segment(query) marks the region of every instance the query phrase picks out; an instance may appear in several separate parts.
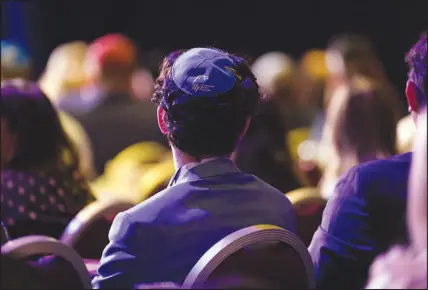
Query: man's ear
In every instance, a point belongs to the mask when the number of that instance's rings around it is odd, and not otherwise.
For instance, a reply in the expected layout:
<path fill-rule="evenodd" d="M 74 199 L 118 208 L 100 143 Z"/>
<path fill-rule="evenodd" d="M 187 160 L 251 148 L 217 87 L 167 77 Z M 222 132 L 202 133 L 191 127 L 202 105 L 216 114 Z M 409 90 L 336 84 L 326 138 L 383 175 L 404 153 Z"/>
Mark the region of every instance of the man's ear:
<path fill-rule="evenodd" d="M 166 112 L 165 111 L 162 107 L 163 106 L 158 106 L 157 111 L 157 119 L 159 128 L 162 134 L 167 135 L 168 132 L 166 126 L 165 120 L 166 116 Z"/>
<path fill-rule="evenodd" d="M 409 111 L 413 111 L 417 112 L 420 106 L 423 102 L 425 98 L 425 96 L 423 92 L 414 82 L 410 81 L 408 81 L 406 85 L 406 96 L 409 106 Z"/>

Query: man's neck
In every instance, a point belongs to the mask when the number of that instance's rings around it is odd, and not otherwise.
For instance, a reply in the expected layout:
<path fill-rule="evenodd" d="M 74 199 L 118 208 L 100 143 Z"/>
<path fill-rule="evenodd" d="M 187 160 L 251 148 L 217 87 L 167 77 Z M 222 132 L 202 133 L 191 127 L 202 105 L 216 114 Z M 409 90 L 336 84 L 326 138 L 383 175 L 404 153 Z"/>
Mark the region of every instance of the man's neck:
<path fill-rule="evenodd" d="M 180 169 L 180 168 L 189 163 L 201 161 L 201 159 L 213 158 L 217 156 L 204 156 L 199 160 L 196 158 L 188 154 L 183 152 L 176 148 L 172 146 L 171 147 L 175 169 L 176 170 Z M 219 158 L 222 157 L 230 158 L 230 156 L 218 156 Z"/>

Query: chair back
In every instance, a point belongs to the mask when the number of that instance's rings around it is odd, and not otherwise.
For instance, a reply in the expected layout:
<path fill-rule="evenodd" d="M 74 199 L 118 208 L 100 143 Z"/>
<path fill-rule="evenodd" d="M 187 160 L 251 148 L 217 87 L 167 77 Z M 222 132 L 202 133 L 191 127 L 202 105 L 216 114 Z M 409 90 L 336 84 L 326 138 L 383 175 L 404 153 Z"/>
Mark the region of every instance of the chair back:
<path fill-rule="evenodd" d="M 126 200 L 135 203 L 139 203 L 140 201 L 138 194 L 137 187 L 135 186 L 142 175 L 143 175 L 152 167 L 163 160 L 169 149 L 155 142 L 149 142 L 147 141 L 134 144 L 126 148 L 118 154 L 111 160 L 106 163 L 104 173 L 91 183 L 91 187 L 97 199 L 103 200 L 112 198 Z"/>
<path fill-rule="evenodd" d="M 315 288 L 314 270 L 310 256 L 306 248 L 297 236 L 290 232 L 277 226 L 267 225 L 256 225 L 239 230 L 229 235 L 218 242 L 203 255 L 189 273 L 181 287 L 186 288 L 215 288 L 220 289 L 243 288 L 251 288 L 251 283 L 258 287 L 266 288 L 297 289 L 310 289 Z"/>
<path fill-rule="evenodd" d="M 76 251 L 53 238 L 44 236 L 26 236 L 7 242 L 1 249 L 2 257 L 7 257 L 17 261 L 29 262 L 33 257 L 48 256 L 39 262 L 32 262 L 31 264 L 38 273 L 35 273 L 28 269 L 27 274 L 35 278 L 37 277 L 46 279 L 46 284 L 57 287 L 64 288 L 91 289 L 91 282 L 87 271 L 83 261 Z M 40 281 L 33 281 L 40 284 L 44 282 Z M 25 269 L 25 265 L 17 266 Z M 20 277 L 20 279 L 25 279 L 30 277 Z"/>
<path fill-rule="evenodd" d="M 323 212 L 326 205 L 327 200 L 322 197 L 318 188 L 312 187 L 305 187 L 307 188 L 302 188 L 291 191 L 286 194 L 289 199 L 293 205 L 296 214 L 296 218 L 297 234 L 307 247 L 310 243 L 315 232 L 321 223 L 322 217 Z"/>
<path fill-rule="evenodd" d="M 134 205 L 133 204 L 125 201 L 109 200 L 98 200 L 90 204 L 80 211 L 68 225 L 60 238 L 61 242 L 73 248 L 79 253 L 81 257 L 88 259 L 100 259 L 102 252 L 109 242 L 108 234 L 113 221 L 117 214 L 130 208 Z"/>

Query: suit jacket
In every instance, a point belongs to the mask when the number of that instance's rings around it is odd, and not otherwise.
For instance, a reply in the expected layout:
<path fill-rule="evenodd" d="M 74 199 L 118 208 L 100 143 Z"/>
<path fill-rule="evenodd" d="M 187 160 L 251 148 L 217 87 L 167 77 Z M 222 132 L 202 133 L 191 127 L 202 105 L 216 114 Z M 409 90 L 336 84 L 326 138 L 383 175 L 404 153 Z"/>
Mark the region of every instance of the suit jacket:
<path fill-rule="evenodd" d="M 382 160 L 378 160 L 366 163 L 351 169 L 337 184 L 334 195 L 330 198 L 324 211 L 321 225 L 315 234 L 309 248 L 315 267 L 318 288 L 363 289 L 367 280 L 369 268 L 375 257 L 396 243 L 400 244 L 407 243 L 408 236 L 406 226 L 406 210 L 407 188 L 411 157 L 411 152 Z"/>
<path fill-rule="evenodd" d="M 291 203 L 284 194 L 254 176 L 241 172 L 230 159 L 220 158 L 200 164 L 188 170 L 180 169 L 172 179 L 170 186 L 149 199 L 129 210 L 120 214 L 115 218 L 109 234 L 110 243 L 104 250 L 97 276 L 93 281 L 94 288 L 130 288 L 137 284 L 167 281 L 181 284 L 199 258 L 217 242 L 229 234 L 242 228 L 258 224 L 272 224 L 295 232 L 294 212 Z"/>
<path fill-rule="evenodd" d="M 103 174 L 105 163 L 106 163 L 127 147 L 136 143 L 146 141 L 153 141 L 168 146 L 166 138 L 159 130 L 157 123 L 156 108 L 151 102 L 139 102 L 132 100 L 130 96 L 126 94 L 110 94 L 99 91 L 94 91 L 95 96 L 91 97 L 96 100 L 87 105 L 89 112 L 81 111 L 79 114 L 74 111 L 77 105 L 71 106 L 66 106 L 66 101 L 80 103 L 79 98 L 73 99 L 75 97 L 65 98 L 62 108 L 75 116 L 85 130 L 91 142 L 94 156 L 94 162 L 96 170 L 99 174 Z M 79 107 L 86 107 L 82 105 Z"/>

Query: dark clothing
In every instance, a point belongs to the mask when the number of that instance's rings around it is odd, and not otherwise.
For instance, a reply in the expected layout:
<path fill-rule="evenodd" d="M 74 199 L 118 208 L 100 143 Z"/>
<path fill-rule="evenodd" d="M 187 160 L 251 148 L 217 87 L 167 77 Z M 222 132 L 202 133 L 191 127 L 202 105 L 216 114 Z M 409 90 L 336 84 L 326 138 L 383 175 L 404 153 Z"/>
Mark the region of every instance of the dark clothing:
<path fill-rule="evenodd" d="M 411 159 L 411 152 L 382 160 L 378 160 L 362 164 L 350 170 L 338 183 L 334 194 L 329 200 L 325 209 L 321 225 L 315 234 L 309 248 L 315 267 L 317 283 L 317 287 L 323 289 L 363 289 L 367 281 L 369 268 L 375 257 L 397 243 L 402 244 L 407 243 L 408 237 L 406 226 L 406 207 L 408 178 Z"/>
<path fill-rule="evenodd" d="M 9 241 L 9 236 L 6 228 L 1 221 L 0 226 L 0 245 L 2 245 Z"/>
<path fill-rule="evenodd" d="M 285 193 L 298 188 L 301 186 L 299 179 L 295 173 L 288 146 L 286 140 L 287 128 L 283 121 L 278 107 L 274 101 L 261 104 L 259 113 L 252 119 L 248 130 L 246 134 L 240 142 L 236 151 L 236 155 L 235 160 L 237 165 L 243 172 L 255 175 L 267 183 Z"/>
<path fill-rule="evenodd" d="M 1 219 L 5 224 L 12 239 L 28 235 L 47 235 L 55 238 L 59 238 L 63 231 L 76 214 L 87 205 L 90 201 L 94 200 L 82 176 L 76 170 L 74 173 L 70 172 L 52 173 L 54 174 L 20 172 L 9 170 L 3 170 L 1 174 Z"/>
<path fill-rule="evenodd" d="M 109 234 L 110 243 L 104 250 L 97 276 L 92 283 L 95 288 L 131 288 L 136 284 L 166 281 L 181 284 L 196 262 L 216 243 L 228 235 L 238 230 L 249 226 L 261 224 L 272 224 L 295 233 L 295 220 L 293 206 L 284 194 L 254 176 L 241 172 L 230 159 L 220 158 L 199 164 L 187 170 L 185 166 L 176 172 L 167 188 L 133 208 L 121 213 L 115 218 Z"/>
<path fill-rule="evenodd" d="M 103 173 L 105 164 L 128 146 L 145 141 L 153 141 L 168 146 L 166 138 L 159 130 L 157 123 L 156 107 L 149 102 L 141 102 L 133 101 L 130 96 L 124 94 L 120 95 L 107 95 L 96 97 L 101 100 L 97 102 L 93 101 L 91 107 L 90 111 L 74 115 L 84 128 L 91 141 L 94 157 L 94 161 L 96 169 L 99 174 Z M 60 108 L 72 114 L 72 110 L 67 111 L 68 107 L 63 104 Z M 73 102 L 78 102 L 77 99 Z"/>

